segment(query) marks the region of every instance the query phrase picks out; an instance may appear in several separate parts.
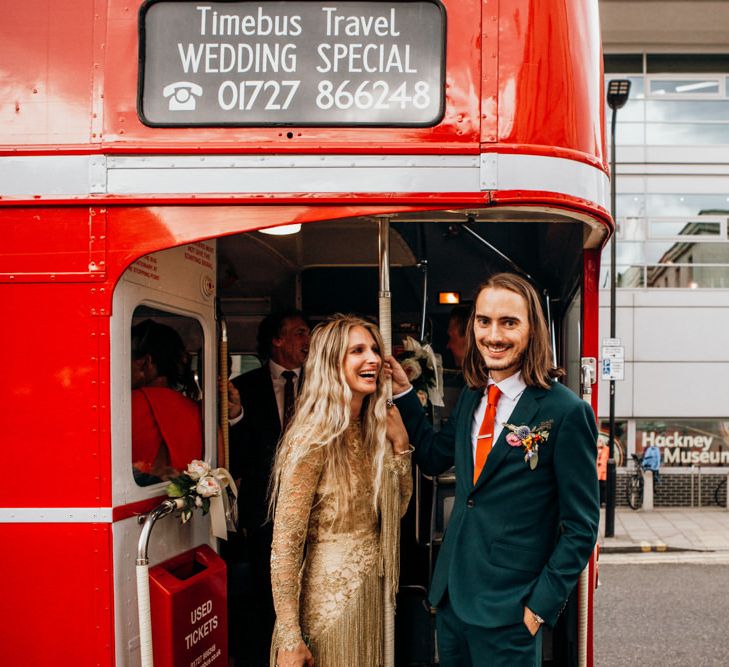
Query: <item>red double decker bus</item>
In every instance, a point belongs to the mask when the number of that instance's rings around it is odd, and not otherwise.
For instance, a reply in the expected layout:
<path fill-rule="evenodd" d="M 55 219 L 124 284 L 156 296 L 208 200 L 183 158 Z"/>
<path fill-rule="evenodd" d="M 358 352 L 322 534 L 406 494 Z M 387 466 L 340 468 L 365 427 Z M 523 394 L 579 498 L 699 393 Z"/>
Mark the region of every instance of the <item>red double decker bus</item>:
<path fill-rule="evenodd" d="M 378 277 L 383 270 L 377 235 L 388 229 L 394 341 L 404 334 L 429 341 L 443 356 L 446 380 L 457 369 L 445 351 L 449 291 L 466 299 L 489 271 L 516 270 L 529 275 L 542 293 L 559 363 L 568 371 L 564 382 L 595 405 L 599 252 L 612 231 L 604 135 L 601 56 L 597 0 L 364 0 L 339 2 L 131 0 L 70 0 L 58 2 L 2 2 L 3 123 L 0 129 L 0 283 L 6 375 L 2 394 L 7 479 L 0 490 L 0 528 L 5 606 L 2 629 L 5 663 L 22 665 L 141 665 L 140 629 L 135 573 L 141 516 L 163 501 L 165 482 L 142 483 L 133 470 L 131 407 L 131 329 L 146 318 L 175 328 L 193 358 L 204 440 L 201 458 L 218 461 L 220 322 L 224 317 L 234 372 L 255 366 L 255 328 L 265 315 L 280 307 L 299 307 L 315 320 L 337 310 L 377 314 Z M 419 633 L 420 598 L 448 516 L 450 481 L 419 476 L 410 517 L 403 524 L 402 586 L 395 637 L 397 665 L 437 663 L 431 635 Z M 573 609 L 545 641 L 544 664 L 592 664 L 592 562 L 573 597 Z M 155 527 L 150 544 L 151 564 L 169 561 L 205 544 L 217 549 L 205 517 L 182 525 L 168 516 Z M 226 646 L 206 644 L 212 612 L 205 599 L 181 620 L 165 620 L 186 645 L 190 664 L 226 664 Z"/>

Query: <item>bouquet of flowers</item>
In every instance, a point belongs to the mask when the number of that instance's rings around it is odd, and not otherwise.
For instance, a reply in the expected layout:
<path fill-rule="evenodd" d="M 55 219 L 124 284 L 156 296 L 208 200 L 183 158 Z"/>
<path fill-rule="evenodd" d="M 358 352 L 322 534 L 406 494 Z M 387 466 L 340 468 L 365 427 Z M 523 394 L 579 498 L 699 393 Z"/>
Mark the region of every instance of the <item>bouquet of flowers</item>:
<path fill-rule="evenodd" d="M 443 406 L 442 381 L 440 370 L 435 354 L 429 344 L 422 345 L 413 338 L 408 336 L 403 341 L 404 351 L 400 356 L 399 361 L 409 380 L 423 405 L 427 405 L 428 399 L 434 406 Z"/>
<path fill-rule="evenodd" d="M 212 499 L 220 499 L 226 487 L 231 486 L 235 496 L 236 491 L 235 484 L 226 469 L 220 468 L 211 469 L 210 465 L 206 462 L 201 460 L 193 460 L 188 465 L 186 471 L 179 476 L 172 479 L 166 488 L 167 495 L 171 498 L 182 498 L 185 504 L 180 516 L 182 523 L 186 523 L 191 518 L 193 511 L 197 508 L 202 509 L 203 516 L 210 511 Z"/>

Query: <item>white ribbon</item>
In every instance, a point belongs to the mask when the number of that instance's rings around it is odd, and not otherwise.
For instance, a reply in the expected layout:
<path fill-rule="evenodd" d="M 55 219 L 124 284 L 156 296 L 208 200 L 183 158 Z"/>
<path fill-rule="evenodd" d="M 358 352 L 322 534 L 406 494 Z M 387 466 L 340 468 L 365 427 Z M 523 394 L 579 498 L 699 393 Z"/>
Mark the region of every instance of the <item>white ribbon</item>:
<path fill-rule="evenodd" d="M 438 360 L 440 356 L 435 354 L 432 348 L 429 344 L 422 345 L 412 337 L 408 336 L 403 340 L 404 349 L 409 352 L 413 353 L 415 359 L 422 358 L 426 358 L 426 365 L 434 371 L 435 386 L 428 386 L 428 397 L 433 406 L 444 407 L 443 394 L 443 386 L 442 369 Z"/>
<path fill-rule="evenodd" d="M 231 489 L 234 503 L 237 496 L 237 488 L 235 482 L 229 472 L 224 468 L 216 468 L 209 473 L 218 481 L 221 488 L 220 494 L 210 497 L 211 534 L 215 537 L 227 540 L 227 517 L 229 513 L 228 498 L 226 487 Z"/>

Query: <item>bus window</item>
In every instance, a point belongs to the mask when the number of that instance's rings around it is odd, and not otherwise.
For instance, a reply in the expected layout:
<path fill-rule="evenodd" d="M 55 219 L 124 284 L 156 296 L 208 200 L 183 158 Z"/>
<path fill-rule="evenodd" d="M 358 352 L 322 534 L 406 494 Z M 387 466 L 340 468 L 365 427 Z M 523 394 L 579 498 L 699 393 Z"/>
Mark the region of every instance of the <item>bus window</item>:
<path fill-rule="evenodd" d="M 195 319 L 141 306 L 135 310 L 131 331 L 132 470 L 136 483 L 142 487 L 167 480 L 183 472 L 191 460 L 203 458 L 203 432 L 201 404 L 202 354 L 203 333 L 199 322 Z"/>
<path fill-rule="evenodd" d="M 261 358 L 254 354 L 234 354 L 230 354 L 231 358 L 229 373 L 230 380 L 231 379 L 262 366 Z"/>

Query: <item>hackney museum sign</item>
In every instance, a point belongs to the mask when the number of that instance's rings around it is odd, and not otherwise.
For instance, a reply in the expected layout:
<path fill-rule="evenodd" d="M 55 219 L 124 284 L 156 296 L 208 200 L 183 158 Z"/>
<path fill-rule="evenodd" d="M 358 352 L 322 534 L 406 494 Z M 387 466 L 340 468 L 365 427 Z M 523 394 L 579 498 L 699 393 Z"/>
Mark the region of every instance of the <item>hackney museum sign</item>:
<path fill-rule="evenodd" d="M 437 124 L 443 116 L 445 64 L 445 11 L 440 3 L 426 0 L 398 2 L 369 1 L 322 2 L 315 0 L 256 2 L 199 2 L 158 0 L 144 4 L 140 11 L 140 62 L 138 110 L 141 121 L 151 126 L 431 126 Z"/>

